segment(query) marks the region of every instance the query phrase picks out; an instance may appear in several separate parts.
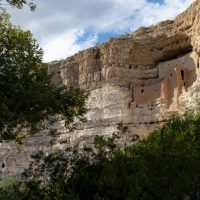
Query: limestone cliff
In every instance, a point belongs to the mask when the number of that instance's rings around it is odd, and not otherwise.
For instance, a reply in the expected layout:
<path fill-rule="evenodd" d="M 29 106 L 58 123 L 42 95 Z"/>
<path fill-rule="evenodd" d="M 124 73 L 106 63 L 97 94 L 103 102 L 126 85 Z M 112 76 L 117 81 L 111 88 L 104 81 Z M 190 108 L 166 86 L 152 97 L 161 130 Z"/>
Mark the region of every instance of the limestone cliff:
<path fill-rule="evenodd" d="M 117 123 L 122 122 L 127 125 L 132 132 L 137 133 L 142 137 L 162 122 L 172 113 L 177 111 L 182 112 L 188 107 L 194 104 L 194 99 L 198 95 L 200 88 L 200 71 L 199 67 L 200 45 L 200 0 L 198 0 L 190 6 L 188 10 L 176 17 L 174 21 L 166 21 L 147 28 L 143 27 L 133 33 L 128 34 L 116 39 L 111 39 L 105 43 L 83 51 L 76 54 L 60 62 L 53 62 L 49 64 L 49 72 L 53 74 L 53 82 L 58 85 L 64 84 L 70 87 L 78 87 L 91 92 L 87 103 L 88 111 L 87 115 L 88 121 L 77 125 L 77 129 L 73 134 L 67 133 L 61 122 L 45 130 L 34 137 L 24 139 L 24 145 L 22 151 L 17 151 L 16 147 L 14 143 L 4 142 L 0 145 L 0 166 L 2 172 L 19 173 L 26 167 L 30 159 L 30 154 L 39 150 L 49 151 L 58 148 L 65 148 L 76 143 L 80 145 L 96 134 L 103 134 L 110 135 L 116 131 Z M 60 134 L 53 137 L 47 134 L 44 136 L 44 132 L 48 133 L 50 128 L 52 130 L 56 129 Z"/>

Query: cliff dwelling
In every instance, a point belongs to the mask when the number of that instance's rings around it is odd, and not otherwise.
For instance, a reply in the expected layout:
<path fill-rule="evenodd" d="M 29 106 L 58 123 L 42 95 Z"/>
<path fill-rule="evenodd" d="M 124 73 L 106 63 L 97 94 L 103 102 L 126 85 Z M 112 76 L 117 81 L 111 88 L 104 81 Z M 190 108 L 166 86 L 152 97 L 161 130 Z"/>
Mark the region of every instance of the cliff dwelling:
<path fill-rule="evenodd" d="M 148 104 L 155 105 L 158 101 L 165 113 L 172 111 L 179 111 L 179 100 L 181 95 L 185 95 L 192 85 L 197 81 L 199 74 L 199 58 L 197 54 L 193 52 L 191 52 L 184 55 L 182 55 L 175 59 L 163 62 L 158 63 L 157 67 L 158 71 L 158 78 L 150 83 L 149 80 L 145 85 L 145 82 L 140 86 L 133 87 L 134 95 L 134 100 L 132 103 L 132 108 L 138 110 L 133 112 L 139 112 L 140 108 L 144 109 Z M 149 123 L 149 120 L 145 120 L 144 110 L 139 117 L 140 123 Z M 153 110 L 154 108 L 147 112 L 153 112 L 149 115 L 154 115 Z M 138 118 L 137 121 L 135 117 L 135 123 L 137 123 Z M 133 113 L 134 116 L 138 114 Z"/>
<path fill-rule="evenodd" d="M 158 63 L 157 67 L 158 69 L 158 80 L 157 78 L 158 83 L 148 84 L 144 86 L 144 84 L 141 85 L 133 88 L 134 92 L 135 102 L 138 104 L 143 104 L 149 102 L 155 101 L 157 98 L 161 98 L 163 102 L 164 101 L 167 102 L 168 106 L 173 104 L 169 102 L 174 100 L 172 99 L 175 98 L 177 102 L 179 98 L 179 97 L 183 92 L 187 91 L 188 86 L 189 87 L 196 81 L 198 74 L 199 69 L 198 64 L 198 55 L 194 53 L 188 53 L 185 55 L 179 56 L 178 58 L 169 61 Z M 177 96 L 176 97 L 173 95 L 177 94 Z M 155 82 L 155 80 L 152 81 Z"/>

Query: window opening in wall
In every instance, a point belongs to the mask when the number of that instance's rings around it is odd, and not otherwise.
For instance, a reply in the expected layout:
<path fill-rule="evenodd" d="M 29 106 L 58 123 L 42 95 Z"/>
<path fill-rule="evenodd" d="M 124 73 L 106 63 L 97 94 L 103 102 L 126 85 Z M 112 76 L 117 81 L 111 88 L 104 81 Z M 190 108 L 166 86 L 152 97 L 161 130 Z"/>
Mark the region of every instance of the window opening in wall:
<path fill-rule="evenodd" d="M 197 68 L 199 68 L 199 61 L 197 64 Z"/>
<path fill-rule="evenodd" d="M 172 74 L 171 72 L 171 76 L 172 78 Z"/>
<path fill-rule="evenodd" d="M 142 88 L 141 93 L 144 93 L 144 90 Z"/>
<path fill-rule="evenodd" d="M 96 59 L 100 59 L 100 51 L 98 49 L 95 57 Z"/>
<path fill-rule="evenodd" d="M 2 167 L 3 168 L 5 168 L 5 164 L 3 162 Z"/>
<path fill-rule="evenodd" d="M 181 70 L 181 77 L 183 81 L 184 79 L 184 70 Z"/>
<path fill-rule="evenodd" d="M 184 81 L 184 86 L 186 86 L 186 83 Z"/>
<path fill-rule="evenodd" d="M 132 64 L 129 64 L 129 69 L 132 69 Z"/>
<path fill-rule="evenodd" d="M 129 83 L 128 88 L 130 91 L 131 87 L 131 83 Z"/>

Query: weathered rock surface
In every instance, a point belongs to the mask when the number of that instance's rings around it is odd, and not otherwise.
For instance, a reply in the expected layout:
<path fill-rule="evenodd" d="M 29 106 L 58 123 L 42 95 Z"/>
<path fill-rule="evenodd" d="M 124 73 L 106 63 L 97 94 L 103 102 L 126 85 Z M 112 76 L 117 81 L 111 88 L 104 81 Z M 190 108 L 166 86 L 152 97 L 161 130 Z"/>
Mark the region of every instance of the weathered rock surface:
<path fill-rule="evenodd" d="M 51 127 L 51 130 L 56 129 L 60 134 L 53 137 L 42 133 L 44 132 L 48 133 L 49 129 L 45 130 L 41 133 L 34 137 L 24 139 L 23 149 L 18 151 L 14 142 L 4 142 L 0 144 L 0 170 L 4 173 L 9 172 L 13 174 L 19 173 L 27 166 L 30 159 L 30 154 L 42 150 L 48 152 L 54 149 L 66 148 L 76 143 L 81 145 L 85 142 L 90 141 L 93 135 L 100 134 L 110 135 L 117 130 L 117 123 L 122 122 L 127 125 L 131 131 L 138 134 L 143 137 L 156 126 L 162 122 L 170 115 L 174 112 L 184 112 L 185 109 L 194 105 L 195 99 L 198 95 L 200 90 L 200 70 L 199 66 L 200 46 L 200 0 L 198 0 L 190 6 L 188 10 L 176 17 L 174 21 L 166 21 L 147 28 L 141 28 L 135 32 L 116 39 L 111 39 L 105 43 L 78 53 L 71 57 L 59 62 L 53 62 L 49 64 L 49 72 L 54 74 L 52 80 L 56 85 L 64 84 L 70 87 L 78 87 L 91 92 L 87 103 L 88 111 L 87 116 L 88 120 L 86 123 L 78 124 L 77 129 L 73 134 L 67 133 L 61 121 Z"/>

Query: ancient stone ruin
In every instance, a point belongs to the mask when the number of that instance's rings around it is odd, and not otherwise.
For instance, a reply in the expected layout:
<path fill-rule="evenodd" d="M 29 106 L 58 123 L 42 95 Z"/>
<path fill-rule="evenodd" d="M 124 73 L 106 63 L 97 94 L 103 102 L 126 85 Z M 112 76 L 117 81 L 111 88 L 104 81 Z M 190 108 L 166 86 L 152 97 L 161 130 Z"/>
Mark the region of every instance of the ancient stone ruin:
<path fill-rule="evenodd" d="M 183 13 L 176 17 L 174 21 L 165 21 L 148 28 L 143 27 L 133 33 L 128 34 L 116 39 L 111 39 L 105 43 L 83 51 L 76 54 L 63 61 L 49 63 L 49 72 L 53 74 L 53 82 L 58 85 L 62 84 L 72 87 L 78 87 L 90 92 L 90 94 L 87 104 L 88 111 L 87 116 L 88 122 L 77 124 L 77 129 L 72 133 L 67 132 L 62 121 L 43 130 L 33 137 L 24 138 L 21 150 L 17 149 L 14 141 L 10 142 L 3 141 L 0 145 L 0 173 L 19 174 L 28 164 L 31 159 L 30 155 L 35 152 L 42 150 L 47 153 L 52 150 L 63 149 L 75 144 L 82 145 L 87 142 L 91 142 L 93 137 L 98 134 L 110 135 L 117 130 L 117 123 L 121 122 L 129 127 L 130 131 L 144 137 L 157 126 L 167 119 L 166 118 L 175 112 L 183 113 L 189 107 L 194 106 L 196 98 L 198 97 L 200 89 L 200 18 L 200 0 L 197 0 Z M 59 134 L 51 136 L 47 133 L 55 129 Z"/>

